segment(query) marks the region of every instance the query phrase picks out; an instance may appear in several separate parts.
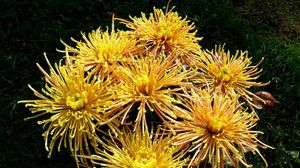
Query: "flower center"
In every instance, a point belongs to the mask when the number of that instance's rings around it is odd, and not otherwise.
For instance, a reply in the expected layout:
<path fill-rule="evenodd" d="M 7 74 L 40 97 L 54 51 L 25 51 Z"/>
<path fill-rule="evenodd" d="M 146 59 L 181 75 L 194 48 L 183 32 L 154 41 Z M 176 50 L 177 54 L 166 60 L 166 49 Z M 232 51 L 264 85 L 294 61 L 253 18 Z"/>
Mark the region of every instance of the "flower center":
<path fill-rule="evenodd" d="M 69 94 L 66 99 L 66 105 L 72 109 L 74 110 L 78 110 L 83 108 L 88 101 L 87 97 L 87 93 L 88 92 L 84 91 L 80 93 Z"/>
<path fill-rule="evenodd" d="M 222 67 L 219 73 L 218 74 L 218 79 L 221 81 L 225 82 L 225 83 L 231 80 L 232 76 L 232 75 L 228 69 L 227 67 Z"/>
<path fill-rule="evenodd" d="M 157 39 L 159 39 L 163 41 L 166 41 L 170 39 L 171 36 L 172 38 L 173 31 L 172 33 L 171 28 L 167 25 L 168 24 L 164 22 L 160 22 L 159 24 L 158 22 L 157 29 Z"/>
<path fill-rule="evenodd" d="M 208 127 L 209 131 L 213 134 L 218 134 L 223 132 L 223 129 L 226 125 L 226 120 L 223 116 L 222 118 L 218 117 L 211 117 L 211 118 L 208 123 Z"/>
<path fill-rule="evenodd" d="M 142 147 L 137 151 L 136 156 L 133 162 L 133 168 L 156 168 L 158 165 L 156 158 L 156 153 L 154 153 L 151 149 L 144 147 Z"/>
<path fill-rule="evenodd" d="M 143 75 L 137 78 L 136 81 L 136 86 L 138 90 L 138 92 L 142 94 L 147 95 L 149 94 L 149 85 L 148 87 L 149 80 L 148 75 L 143 74 Z"/>

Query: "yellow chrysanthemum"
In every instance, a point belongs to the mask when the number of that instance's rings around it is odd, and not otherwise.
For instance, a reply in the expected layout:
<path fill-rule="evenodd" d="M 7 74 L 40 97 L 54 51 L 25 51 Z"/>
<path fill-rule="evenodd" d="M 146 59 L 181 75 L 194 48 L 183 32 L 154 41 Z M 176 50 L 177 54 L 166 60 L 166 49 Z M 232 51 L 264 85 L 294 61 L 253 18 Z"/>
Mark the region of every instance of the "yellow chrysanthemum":
<path fill-rule="evenodd" d="M 175 51 L 181 54 L 185 61 L 190 62 L 194 56 L 192 53 L 200 48 L 198 41 L 203 38 L 196 37 L 196 32 L 194 24 L 190 24 L 186 17 L 184 19 L 179 16 L 177 12 L 173 12 L 170 10 L 165 13 L 160 9 L 154 8 L 154 12 L 150 14 L 149 18 L 146 17 L 145 13 L 141 13 L 142 17 L 130 17 L 132 21 L 122 19 L 118 19 L 130 29 L 131 29 L 130 34 L 131 33 L 133 37 L 137 39 L 139 45 L 142 45 L 146 49 L 155 55 L 163 51 L 168 54 Z"/>
<path fill-rule="evenodd" d="M 175 105 L 176 104 L 181 103 L 175 99 L 180 96 L 179 90 L 186 86 L 191 84 L 183 81 L 192 72 L 188 71 L 183 71 L 180 67 L 171 65 L 175 62 L 167 58 L 163 59 L 164 55 L 155 59 L 149 58 L 149 57 L 137 59 L 135 64 L 125 64 L 116 71 L 119 77 L 120 82 L 118 86 L 118 95 L 115 101 L 117 104 L 122 106 L 120 109 L 114 112 L 115 114 L 106 113 L 109 115 L 121 115 L 121 123 L 123 124 L 129 112 L 131 112 L 134 106 L 137 105 L 138 109 L 132 112 L 137 112 L 135 128 L 142 125 L 143 129 L 147 129 L 146 113 L 156 113 L 163 121 L 176 119 L 179 116 L 184 115 L 185 112 L 180 108 Z"/>
<path fill-rule="evenodd" d="M 170 139 L 170 135 L 164 135 L 164 133 L 161 133 L 159 127 L 155 134 L 143 133 L 139 128 L 134 132 L 128 129 L 124 129 L 118 137 L 114 137 L 110 135 L 111 139 L 103 143 L 104 150 L 98 150 L 96 155 L 87 156 L 83 156 L 83 157 L 91 159 L 94 164 L 102 167 L 113 168 L 181 168 L 186 166 L 189 158 L 183 158 L 185 153 L 181 146 L 173 146 L 169 143 Z"/>
<path fill-rule="evenodd" d="M 107 31 L 103 31 L 99 28 L 96 30 L 94 30 L 86 36 L 83 32 L 82 35 L 84 41 L 79 41 L 72 39 L 72 40 L 77 43 L 76 49 L 65 44 L 68 52 L 73 53 L 74 59 L 84 65 L 87 70 L 93 68 L 97 72 L 101 74 L 107 74 L 114 70 L 116 65 L 121 62 L 125 62 L 131 59 L 130 54 L 134 53 L 135 47 L 135 40 L 131 38 L 128 38 L 128 33 L 124 31 L 115 31 L 114 28 L 111 32 Z"/>
<path fill-rule="evenodd" d="M 230 51 L 226 52 L 225 53 L 224 46 L 216 46 L 215 50 L 199 52 L 202 63 L 198 66 L 201 71 L 200 78 L 202 85 L 207 87 L 211 91 L 215 91 L 227 94 L 232 97 L 238 96 L 242 96 L 243 98 L 250 106 L 253 110 L 253 106 L 259 108 L 252 102 L 254 97 L 264 102 L 261 98 L 256 95 L 248 90 L 246 90 L 253 86 L 264 86 L 270 83 L 269 82 L 265 83 L 257 82 L 253 81 L 258 78 L 260 73 L 263 70 L 258 70 L 259 65 L 263 59 L 255 66 L 251 65 L 251 58 L 248 57 L 248 52 L 237 51 L 235 55 L 230 55 Z"/>
<path fill-rule="evenodd" d="M 257 119 L 254 112 L 249 113 L 242 109 L 236 98 L 235 100 L 220 94 L 213 94 L 213 97 L 206 91 L 200 91 L 199 95 L 192 91 L 191 100 L 187 101 L 185 105 L 187 109 L 189 109 L 191 113 L 190 119 L 186 119 L 173 123 L 172 127 L 177 134 L 172 139 L 173 145 L 179 145 L 190 144 L 189 151 L 194 153 L 189 165 L 189 167 L 193 166 L 198 167 L 206 167 L 221 168 L 226 166 L 226 161 L 229 161 L 232 166 L 238 168 L 240 163 L 247 167 L 252 166 L 246 163 L 245 153 L 249 151 L 253 152 L 255 154 L 259 154 L 267 166 L 267 162 L 261 154 L 258 147 L 267 148 L 272 148 L 257 139 L 258 134 L 262 134 L 262 132 L 250 130 L 256 125 Z"/>
<path fill-rule="evenodd" d="M 75 158 L 77 154 L 91 153 L 89 146 L 96 147 L 100 140 L 98 136 L 95 132 L 96 125 L 109 121 L 104 118 L 103 115 L 112 104 L 111 98 L 113 94 L 109 89 L 110 85 L 110 81 L 102 81 L 91 73 L 84 71 L 84 67 L 78 63 L 72 63 L 67 59 L 67 65 L 55 64 L 55 68 L 52 67 L 46 56 L 46 60 L 50 68 L 50 74 L 46 73 L 37 63 L 38 67 L 45 76 L 46 84 L 44 89 L 42 89 L 42 93 L 35 90 L 29 85 L 30 88 L 38 98 L 37 100 L 23 100 L 18 103 L 26 103 L 26 107 L 30 107 L 30 110 L 36 115 L 27 119 L 43 116 L 47 116 L 49 117 L 37 122 L 47 129 L 43 134 L 45 141 L 45 149 L 50 152 L 48 156 L 49 158 L 56 144 L 59 152 L 62 144 L 70 149 Z"/>

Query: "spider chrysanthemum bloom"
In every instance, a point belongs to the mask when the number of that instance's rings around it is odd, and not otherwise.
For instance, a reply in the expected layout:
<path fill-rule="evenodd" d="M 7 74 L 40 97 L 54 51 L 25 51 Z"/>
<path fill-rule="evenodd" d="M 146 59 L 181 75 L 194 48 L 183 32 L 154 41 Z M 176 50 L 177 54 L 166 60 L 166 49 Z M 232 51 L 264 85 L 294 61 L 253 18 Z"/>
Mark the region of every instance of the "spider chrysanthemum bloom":
<path fill-rule="evenodd" d="M 189 22 L 186 17 L 184 18 L 180 17 L 177 12 L 173 12 L 172 9 L 168 11 L 164 12 L 160 9 L 154 8 L 154 12 L 150 14 L 149 18 L 147 18 L 145 13 L 141 13 L 141 17 L 130 17 L 132 21 L 130 21 L 123 19 L 118 19 L 124 24 L 132 30 L 127 31 L 132 34 L 133 37 L 137 39 L 138 44 L 142 46 L 153 54 L 156 55 L 162 51 L 168 54 L 175 51 L 181 54 L 183 59 L 184 57 L 187 62 L 191 61 L 190 59 L 194 57 L 193 52 L 197 51 L 200 47 L 198 41 L 203 38 L 196 37 L 196 32 L 195 27 L 193 23 L 189 24 Z"/>
<path fill-rule="evenodd" d="M 231 55 L 229 51 L 225 52 L 224 46 L 216 46 L 214 50 L 210 51 L 206 51 L 200 52 L 200 58 L 202 63 L 200 64 L 199 68 L 201 71 L 200 78 L 202 85 L 207 87 L 211 91 L 215 92 L 216 91 L 234 97 L 237 95 L 241 96 L 250 106 L 253 111 L 253 107 L 260 108 L 253 103 L 253 97 L 254 97 L 263 102 L 265 101 L 256 95 L 248 90 L 250 87 L 257 86 L 264 86 L 270 83 L 268 81 L 267 83 L 255 82 L 259 75 L 262 71 L 262 69 L 259 70 L 258 66 L 260 65 L 263 59 L 256 65 L 252 65 L 251 57 L 248 57 L 248 52 L 237 51 L 235 55 Z"/>
<path fill-rule="evenodd" d="M 181 103 L 176 98 L 181 96 L 179 92 L 184 87 L 185 87 L 191 84 L 184 81 L 193 72 L 189 71 L 182 71 L 181 67 L 172 65 L 174 61 L 169 58 L 163 58 L 166 56 L 157 56 L 157 58 L 153 59 L 149 57 L 141 58 L 136 60 L 135 64 L 125 64 L 116 71 L 118 74 L 120 82 L 118 86 L 116 100 L 115 100 L 117 104 L 122 106 L 119 110 L 115 110 L 113 114 L 108 113 L 106 114 L 121 116 L 121 123 L 124 123 L 130 112 L 136 113 L 135 126 L 134 128 L 141 126 L 145 129 L 147 129 L 146 113 L 154 113 L 164 121 L 173 120 L 180 116 L 185 115 L 185 111 L 175 105 Z M 138 106 L 137 110 L 133 110 L 136 105 Z"/>
<path fill-rule="evenodd" d="M 77 44 L 76 48 L 71 47 L 64 43 L 66 46 L 69 53 L 75 57 L 71 57 L 85 66 L 86 70 L 93 68 L 93 70 L 101 74 L 108 74 L 113 71 L 115 67 L 118 63 L 123 62 L 130 61 L 131 58 L 130 55 L 133 54 L 136 47 L 135 44 L 136 43 L 134 39 L 128 37 L 128 33 L 125 31 L 115 31 L 113 28 L 111 32 L 107 31 L 103 31 L 99 28 L 86 35 L 82 32 L 83 41 L 79 41 L 72 39 Z"/>
<path fill-rule="evenodd" d="M 92 74 L 85 71 L 83 65 L 76 63 L 71 63 L 68 58 L 65 66 L 62 63 L 56 64 L 54 68 L 51 66 L 46 56 L 45 57 L 47 62 L 50 67 L 50 71 L 49 75 L 38 63 L 38 67 L 45 76 L 46 84 L 41 93 L 34 89 L 29 85 L 29 87 L 38 98 L 35 100 L 23 100 L 18 103 L 26 103 L 26 107 L 28 107 L 35 116 L 26 118 L 27 119 L 45 116 L 38 124 L 42 125 L 46 130 L 43 134 L 45 141 L 45 148 L 49 153 L 48 158 L 56 146 L 57 146 L 59 152 L 62 145 L 66 148 L 68 147 L 74 156 L 78 154 L 90 154 L 90 147 L 96 147 L 100 140 L 95 131 L 96 126 L 100 123 L 104 123 L 109 121 L 104 118 L 103 115 L 114 102 L 110 100 L 114 93 L 110 91 L 110 81 L 103 81 Z"/>
<path fill-rule="evenodd" d="M 181 168 L 187 165 L 189 158 L 184 158 L 185 151 L 183 150 L 182 146 L 173 146 L 169 143 L 170 139 L 170 135 L 164 135 L 164 133 L 160 131 L 159 126 L 158 129 L 154 134 L 142 132 L 139 128 L 134 132 L 128 129 L 124 129 L 121 134 L 117 137 L 110 135 L 110 139 L 105 140 L 102 146 L 103 146 L 104 150 L 98 150 L 96 155 L 86 156 L 82 156 L 91 159 L 94 164 L 109 168 Z"/>
<path fill-rule="evenodd" d="M 258 134 L 262 134 L 262 132 L 250 130 L 256 125 L 257 119 L 254 112 L 249 113 L 242 109 L 237 100 L 234 100 L 226 96 L 219 94 L 213 94 L 213 97 L 206 91 L 200 91 L 199 95 L 192 91 L 191 100 L 186 101 L 185 106 L 191 113 L 191 118 L 173 123 L 171 126 L 177 134 L 172 139 L 173 145 L 179 145 L 190 144 L 188 151 L 193 153 L 189 166 L 204 167 L 222 168 L 222 167 L 226 166 L 226 161 L 229 161 L 232 166 L 238 168 L 240 163 L 247 167 L 252 166 L 246 163 L 245 153 L 249 151 L 259 155 L 264 161 L 267 167 L 267 163 L 257 147 L 268 148 L 272 148 L 257 139 Z"/>

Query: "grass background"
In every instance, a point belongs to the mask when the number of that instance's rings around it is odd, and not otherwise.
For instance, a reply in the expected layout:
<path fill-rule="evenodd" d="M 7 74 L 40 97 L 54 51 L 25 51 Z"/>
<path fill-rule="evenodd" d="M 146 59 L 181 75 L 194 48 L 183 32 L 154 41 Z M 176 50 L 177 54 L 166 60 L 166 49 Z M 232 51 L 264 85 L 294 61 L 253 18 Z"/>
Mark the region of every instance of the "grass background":
<path fill-rule="evenodd" d="M 135 16 L 140 16 L 140 12 L 151 12 L 153 6 L 161 8 L 167 4 L 167 0 L 81 0 L 67 0 L 63 2 L 59 0 L 1 0 L 0 13 L 0 95 L 0 168 L 12 167 L 17 168 L 31 167 L 50 168 L 75 167 L 73 159 L 69 156 L 67 151 L 54 152 L 52 158 L 48 159 L 44 146 L 44 141 L 42 135 L 43 129 L 37 124 L 37 120 L 23 121 L 25 117 L 31 116 L 30 111 L 21 104 L 17 104 L 18 100 L 35 98 L 27 86 L 28 82 L 37 89 L 43 87 L 43 77 L 35 65 L 36 61 L 46 68 L 43 52 L 47 53 L 48 57 L 52 63 L 59 60 L 62 55 L 55 50 L 63 48 L 60 39 L 72 45 L 70 38 L 81 39 L 80 32 L 89 32 L 101 26 L 104 29 L 111 26 L 111 16 L 113 12 L 117 17 L 128 18 L 128 15 Z M 205 37 L 200 43 L 204 48 L 211 49 L 217 44 L 226 43 L 226 48 L 234 52 L 238 49 L 248 50 L 255 64 L 264 56 L 265 60 L 261 66 L 264 70 L 259 80 L 264 82 L 271 81 L 270 85 L 260 88 L 253 88 L 253 90 L 264 90 L 270 92 L 281 102 L 272 108 L 258 111 L 260 120 L 255 129 L 266 133 L 259 137 L 262 141 L 274 147 L 274 150 L 260 150 L 268 162 L 270 167 L 300 167 L 299 153 L 300 149 L 300 122 L 299 118 L 300 102 L 300 2 L 296 0 L 268 0 L 264 1 L 258 0 L 192 0 L 178 1 L 172 0 L 171 6 L 176 5 L 175 9 L 182 16 L 187 16 L 189 20 L 195 23 L 199 36 Z M 264 167 L 263 162 L 256 156 L 249 154 L 248 160 L 256 167 Z M 122 28 L 118 23 L 117 27 Z"/>

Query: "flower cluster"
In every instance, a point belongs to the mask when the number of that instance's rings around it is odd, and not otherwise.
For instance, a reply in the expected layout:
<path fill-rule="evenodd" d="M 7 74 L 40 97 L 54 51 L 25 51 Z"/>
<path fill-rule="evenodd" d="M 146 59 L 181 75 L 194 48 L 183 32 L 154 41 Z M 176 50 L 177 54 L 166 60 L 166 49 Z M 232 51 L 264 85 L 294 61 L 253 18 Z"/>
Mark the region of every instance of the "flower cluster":
<path fill-rule="evenodd" d="M 113 29 L 104 31 L 100 28 L 87 34 L 82 34 L 83 40 L 73 40 L 76 44 L 75 48 L 63 42 L 65 49 L 60 51 L 65 54 L 60 62 L 52 66 L 45 55 L 50 70 L 49 74 L 37 63 L 39 69 L 45 77 L 45 87 L 39 92 L 29 85 L 37 99 L 33 100 L 21 100 L 35 115 L 25 119 L 40 118 L 38 122 L 46 131 L 42 134 L 45 140 L 45 147 L 50 157 L 56 149 L 60 151 L 61 146 L 68 148 L 78 167 L 92 167 L 96 166 L 138 168 L 217 167 L 238 166 L 252 167 L 247 163 L 245 153 L 251 152 L 260 156 L 267 166 L 267 163 L 258 148 L 272 148 L 259 140 L 257 136 L 263 132 L 253 130 L 259 119 L 256 110 L 266 103 L 263 98 L 249 90 L 250 87 L 263 86 L 269 83 L 255 82 L 262 70 L 257 67 L 261 64 L 253 65 L 247 52 L 237 51 L 235 55 L 231 55 L 229 51 L 225 51 L 224 46 L 218 46 L 213 50 L 203 50 L 199 44 L 201 38 L 196 36 L 195 25 L 172 10 L 155 9 L 148 17 L 144 12 L 140 17 L 132 17 L 128 20 L 117 18 L 113 18 L 128 27 L 127 31 Z M 257 100 L 262 104 L 257 105 Z"/>

